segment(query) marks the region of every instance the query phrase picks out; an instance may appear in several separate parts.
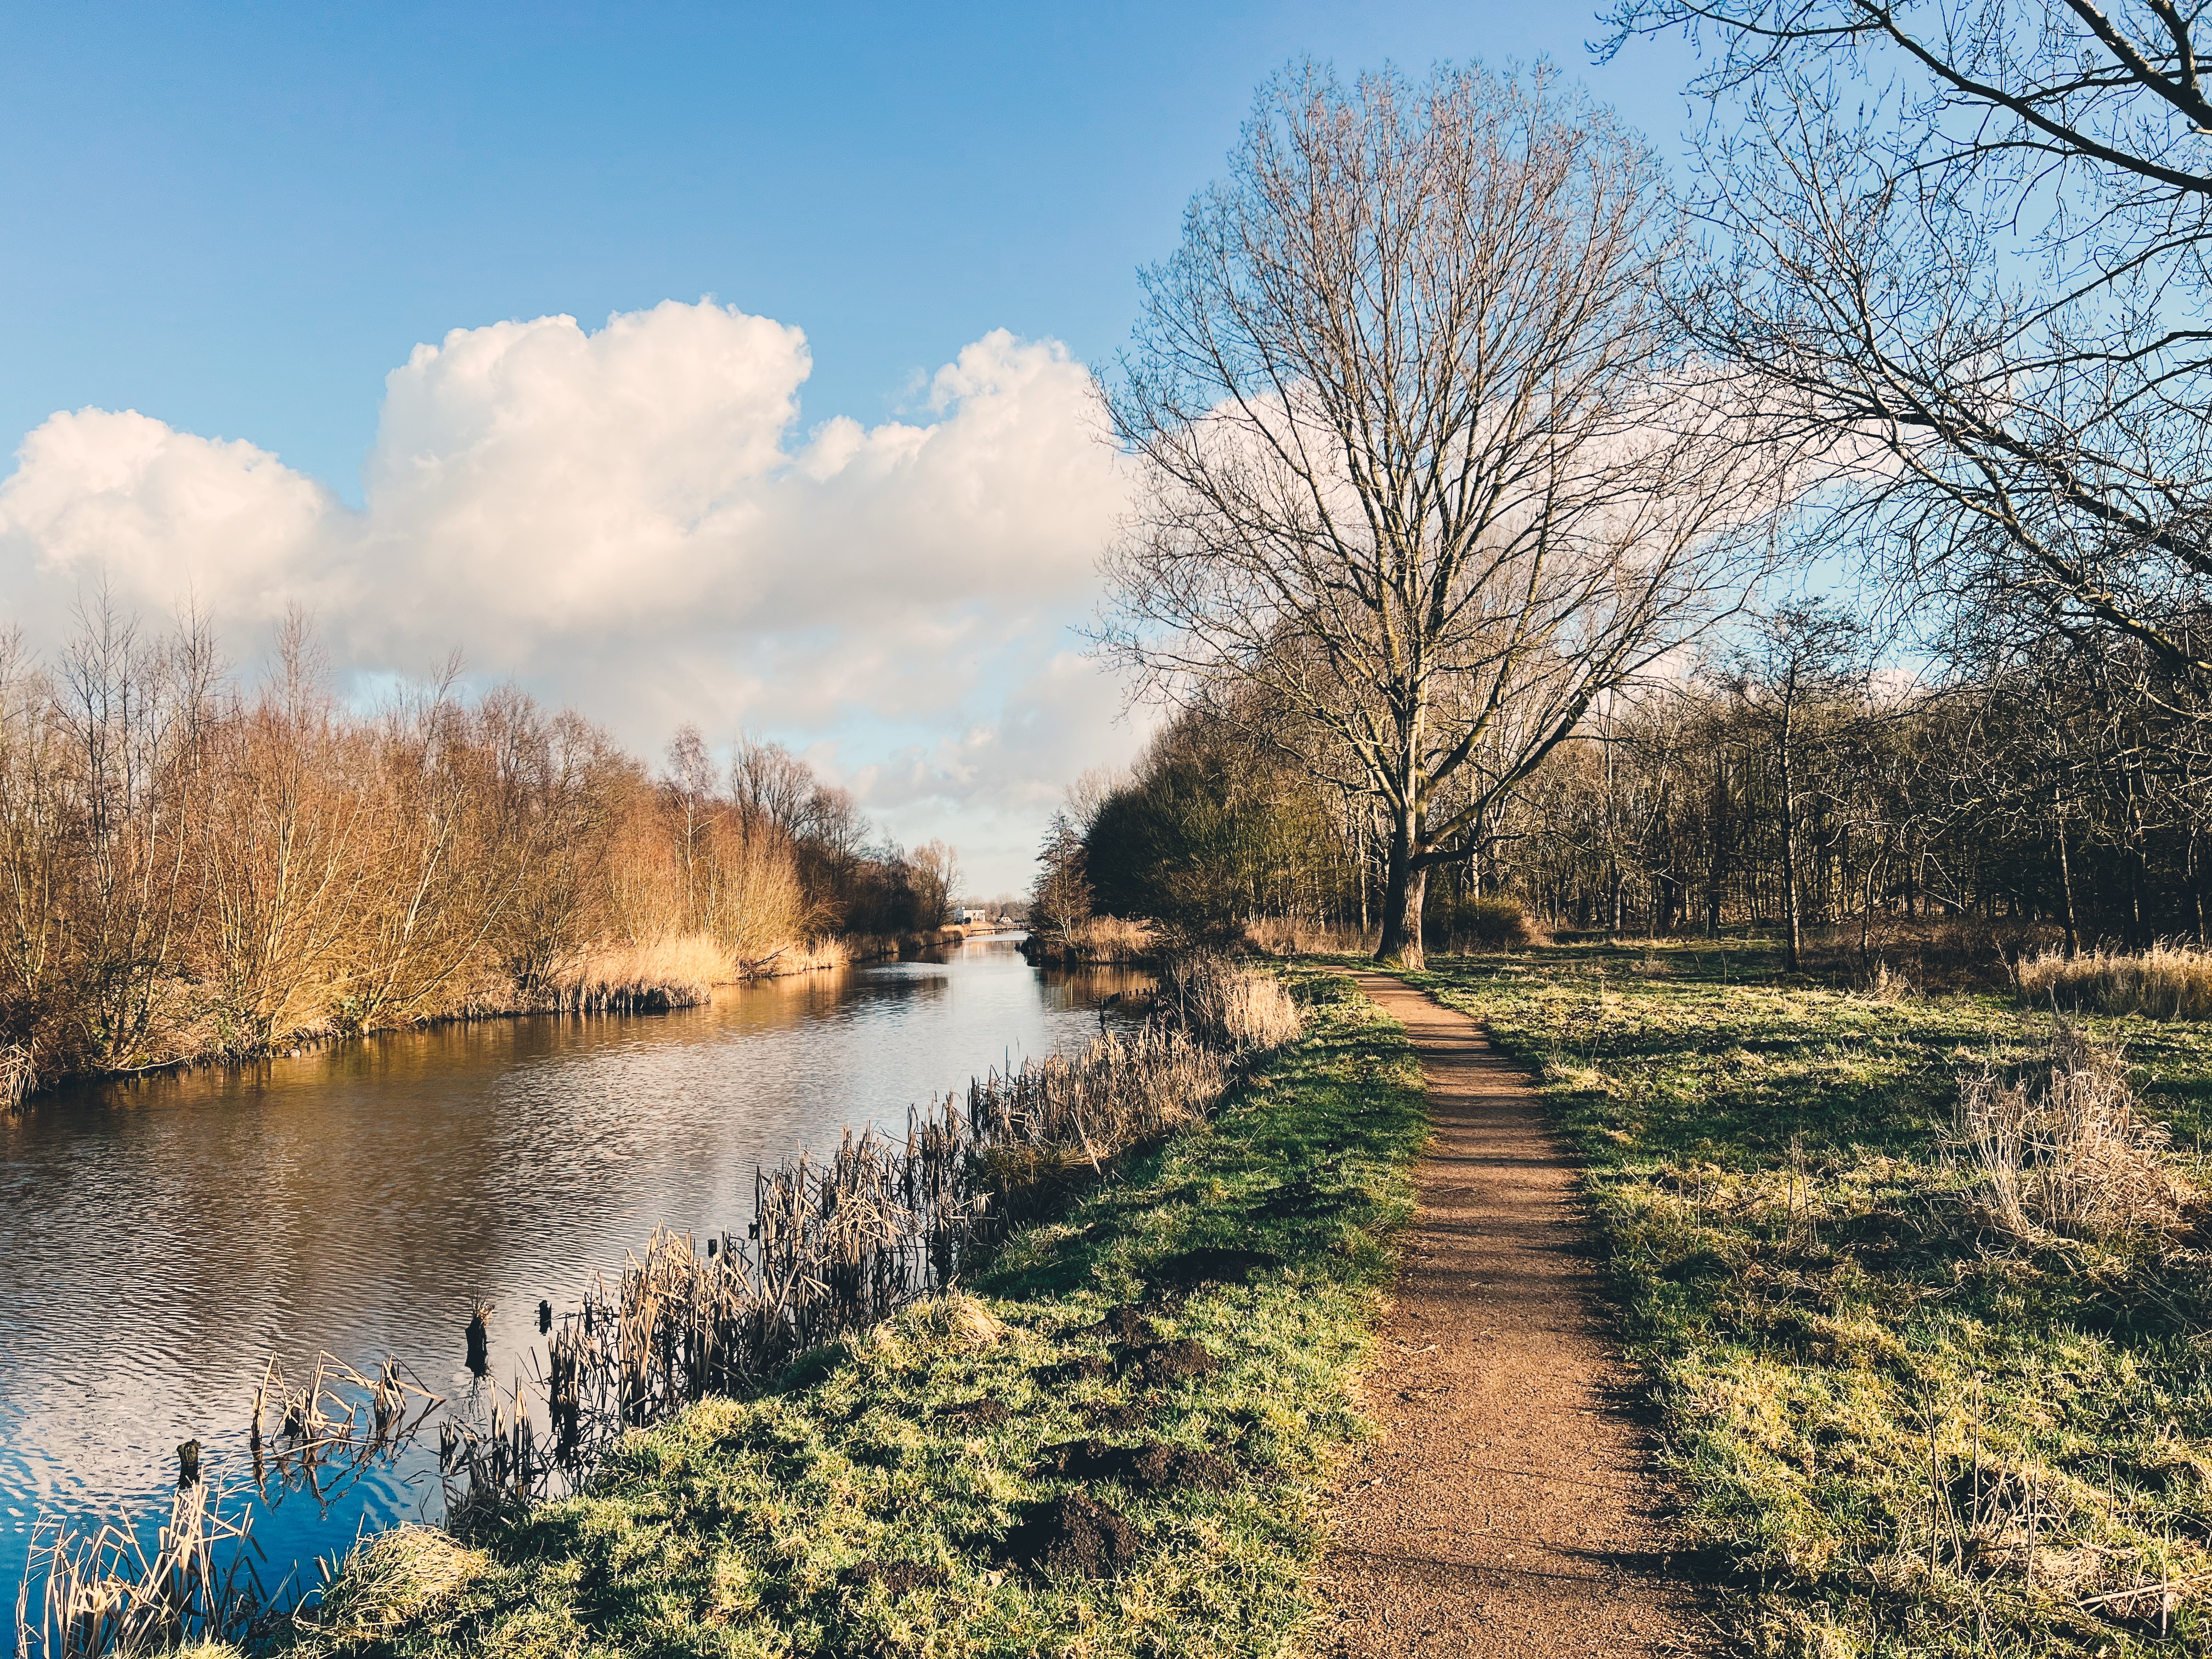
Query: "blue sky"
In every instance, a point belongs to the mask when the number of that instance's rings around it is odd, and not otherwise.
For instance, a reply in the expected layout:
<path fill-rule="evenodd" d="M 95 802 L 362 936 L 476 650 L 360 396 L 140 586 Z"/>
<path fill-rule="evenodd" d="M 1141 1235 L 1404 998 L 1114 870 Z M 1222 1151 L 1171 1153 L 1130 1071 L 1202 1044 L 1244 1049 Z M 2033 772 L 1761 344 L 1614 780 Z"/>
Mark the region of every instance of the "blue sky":
<path fill-rule="evenodd" d="M 922 8 L 97 5 L 15 12 L 0 70 L 0 307 L 10 321 L 0 360 L 0 431 L 11 447 L 60 410 L 137 410 L 169 433 L 242 441 L 358 510 L 392 373 L 452 331 L 566 314 L 592 331 L 613 315 L 702 299 L 802 331 L 811 360 L 789 428 L 793 453 L 830 417 L 921 427 L 961 406 L 939 374 L 997 330 L 1020 342 L 1060 342 L 1073 364 L 1103 362 L 1128 334 L 1139 265 L 1170 252 L 1187 199 L 1218 172 L 1261 79 L 1301 52 L 1358 67 L 1552 57 L 1669 153 L 1685 121 L 1683 49 L 1646 43 L 1596 70 L 1583 47 L 1601 26 L 1575 7 L 1399 3 Z M 910 712 L 889 682 L 815 708 L 720 689 L 700 723 L 722 737 L 739 720 L 779 731 L 845 773 L 921 757 L 904 790 L 878 784 L 878 813 L 903 834 L 976 832 L 979 879 L 1012 885 L 1043 779 L 988 806 L 923 780 L 928 753 L 1018 720 L 1042 659 L 998 661 L 992 641 L 1014 631 L 1065 647 L 1073 596 L 1060 592 L 942 637 L 974 655 L 957 696 Z M 491 652 L 492 665 L 580 706 L 643 747 L 651 737 L 590 700 L 608 690 Z M 1071 745 L 1069 764 L 1134 744 L 1121 735 Z M 456 644 L 479 658 L 465 610 L 449 618 Z M 36 643 L 45 612 L 17 605 Z M 617 653 L 609 674 L 651 672 Z"/>

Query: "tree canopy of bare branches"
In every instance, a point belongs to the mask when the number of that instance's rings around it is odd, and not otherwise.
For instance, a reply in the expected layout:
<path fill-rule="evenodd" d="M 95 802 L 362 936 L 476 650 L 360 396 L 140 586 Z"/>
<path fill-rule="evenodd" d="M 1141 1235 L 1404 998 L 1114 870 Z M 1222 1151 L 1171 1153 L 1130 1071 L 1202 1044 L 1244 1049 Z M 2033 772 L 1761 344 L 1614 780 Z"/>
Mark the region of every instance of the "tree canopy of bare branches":
<path fill-rule="evenodd" d="M 1626 0 L 1613 14 L 1616 48 L 1635 33 L 1686 27 L 1709 55 L 1698 89 L 1718 100 L 1703 148 L 1698 209 L 1715 233 L 1713 265 L 1682 297 L 1685 314 L 1706 349 L 1759 374 L 1796 404 L 1850 485 L 1836 497 L 1855 535 L 1876 528 L 1906 575 L 1974 605 L 2002 607 L 2033 625 L 2133 641 L 2186 696 L 2212 692 L 2212 377 L 2204 311 L 2212 191 L 2212 108 L 2198 50 L 2202 7 L 2152 0 Z"/>
<path fill-rule="evenodd" d="M 1741 601 L 1770 479 L 1753 445 L 1680 349 L 1654 289 L 1671 237 L 1670 211 L 1656 163 L 1639 143 L 1545 71 L 1516 82 L 1474 69 L 1442 70 L 1419 86 L 1386 73 L 1346 86 L 1310 65 L 1266 88 L 1226 179 L 1193 201 L 1179 252 L 1150 273 L 1134 345 L 1105 395 L 1117 438 L 1136 460 L 1139 504 L 1108 564 L 1113 596 L 1103 638 L 1153 692 L 1190 700 L 1238 687 L 1234 706 L 1266 708 L 1267 733 L 1328 782 L 1372 797 L 1391 828 L 1379 955 L 1419 961 L 1422 887 L 1429 868 L 1458 856 L 1483 814 L 1573 730 L 1594 700 L 1638 676 Z"/>

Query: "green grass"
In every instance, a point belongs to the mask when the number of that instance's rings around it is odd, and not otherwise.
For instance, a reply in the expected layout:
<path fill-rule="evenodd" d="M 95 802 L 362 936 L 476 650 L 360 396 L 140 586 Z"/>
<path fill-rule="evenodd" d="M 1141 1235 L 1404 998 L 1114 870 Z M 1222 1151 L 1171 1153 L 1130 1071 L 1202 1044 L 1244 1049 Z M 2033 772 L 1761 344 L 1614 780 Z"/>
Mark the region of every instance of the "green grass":
<path fill-rule="evenodd" d="M 1334 975 L 1297 971 L 1309 1036 L 1235 1094 L 1220 1114 L 1093 1190 L 1061 1219 L 1018 1236 L 970 1290 L 1005 1334 L 977 1333 L 973 1307 L 927 1306 L 828 1351 L 761 1398 L 703 1402 L 661 1431 L 634 1436 L 584 1494 L 464 1547 L 416 1530 L 392 1535 L 357 1553 L 306 1645 L 325 1652 L 405 1655 L 1261 1655 L 1284 1651 L 1313 1620 L 1309 1581 L 1331 1452 L 1363 1429 L 1350 1389 L 1391 1263 L 1389 1236 L 1410 1212 L 1409 1166 L 1427 1132 L 1418 1073 L 1401 1031 Z M 1071 1484 L 1030 1474 L 1042 1446 L 1086 1437 L 1180 1443 L 1228 1457 L 1240 1473 L 1234 1490 L 1139 1496 L 1108 1482 L 1085 1489 L 1135 1522 L 1144 1543 L 1135 1566 L 1114 1579 L 1038 1577 L 999 1560 L 996 1547 L 1025 1511 Z M 1212 1375 L 1150 1389 L 1127 1374 L 1070 1381 L 1054 1368 L 1105 1350 L 1093 1327 L 1109 1307 L 1148 1297 L 1164 1335 L 1201 1341 L 1219 1363 Z M 1207 1246 L 1266 1252 L 1280 1261 L 1235 1286 L 1201 1286 L 1164 1312 L 1152 1280 L 1169 1257 Z M 914 1563 L 939 1581 L 896 1595 L 854 1571 L 866 1563 Z M 963 1425 L 944 1408 L 984 1399 L 1012 1407 L 1003 1425 Z M 1097 1413 L 1115 1407 L 1137 1414 L 1121 1431 L 1100 1434 Z"/>
<path fill-rule="evenodd" d="M 1688 1529 L 1741 1645 L 1759 1654 L 2088 1656 L 2204 1651 L 2212 1553 L 2212 1261 L 2190 1237 L 2025 1245 L 1984 1228 L 1969 1196 L 1971 1176 L 1947 1139 L 1959 1070 L 1989 1060 L 2023 1061 L 2048 1043 L 2049 1019 L 1991 996 L 1894 1000 L 1785 980 L 1761 951 L 1692 946 L 1553 948 L 1504 958 L 1435 959 L 1415 981 L 1485 1021 L 1497 1046 L 1538 1070 L 1554 1121 L 1579 1158 L 1632 1352 L 1649 1380 Z M 2170 1122 L 2184 1170 L 2201 1175 L 2197 1150 L 2212 1098 L 2212 1030 L 2192 1024 L 2097 1018 L 2087 1028 L 2123 1051 L 2151 1114 Z M 2155 1595 L 2095 1607 L 2097 1597 L 2156 1579 L 2183 1584 L 2162 1636 Z M 2035 1512 L 2032 1579 L 2027 1510 Z"/>

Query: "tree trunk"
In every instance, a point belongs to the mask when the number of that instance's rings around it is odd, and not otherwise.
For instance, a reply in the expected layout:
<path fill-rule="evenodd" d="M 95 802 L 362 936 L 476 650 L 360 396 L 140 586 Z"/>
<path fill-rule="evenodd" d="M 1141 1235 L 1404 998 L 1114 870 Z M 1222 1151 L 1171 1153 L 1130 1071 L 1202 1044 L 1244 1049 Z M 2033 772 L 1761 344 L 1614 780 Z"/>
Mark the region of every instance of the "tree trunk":
<path fill-rule="evenodd" d="M 2079 933 L 2063 809 L 2057 818 L 2056 831 L 2063 911 L 2064 935 L 2064 955 L 2070 959 L 2079 953 Z"/>
<path fill-rule="evenodd" d="M 1385 884 L 1381 909 L 1381 935 L 1375 959 L 1379 963 L 1419 969 L 1424 965 L 1421 915 L 1427 869 L 1415 866 L 1419 851 L 1410 814 L 1397 817 L 1392 824 Z"/>
<path fill-rule="evenodd" d="M 1783 877 L 1786 919 L 1785 964 L 1788 972 L 1799 972 L 1802 945 L 1802 911 L 1796 863 L 1796 830 L 1793 790 L 1792 744 L 1794 735 L 1794 696 L 1784 705 L 1780 731 L 1779 771 Z"/>
<path fill-rule="evenodd" d="M 1712 836 L 1706 896 L 1706 934 L 1709 939 L 1717 940 L 1720 936 L 1723 888 L 1729 850 L 1729 801 L 1725 758 L 1716 756 L 1711 823 Z"/>

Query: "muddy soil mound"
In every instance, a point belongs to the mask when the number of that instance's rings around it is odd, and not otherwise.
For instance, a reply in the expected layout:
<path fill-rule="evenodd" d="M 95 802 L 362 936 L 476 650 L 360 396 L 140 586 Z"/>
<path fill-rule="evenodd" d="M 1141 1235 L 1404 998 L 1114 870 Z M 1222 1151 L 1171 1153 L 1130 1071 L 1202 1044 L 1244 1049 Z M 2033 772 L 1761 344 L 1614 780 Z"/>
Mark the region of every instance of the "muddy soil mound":
<path fill-rule="evenodd" d="M 1188 1490 L 1218 1492 L 1233 1487 L 1237 1479 L 1236 1466 L 1213 1454 L 1169 1443 L 1149 1442 L 1133 1447 L 1114 1445 L 1094 1437 L 1044 1447 L 1037 1472 L 1079 1480 L 1113 1480 L 1143 1494 Z"/>
<path fill-rule="evenodd" d="M 1163 1284 L 1192 1287 L 1204 1284 L 1236 1284 L 1246 1282 L 1254 1271 L 1281 1266 L 1281 1258 L 1266 1251 L 1218 1247 L 1201 1247 L 1165 1259 L 1151 1270 L 1153 1279 Z"/>
<path fill-rule="evenodd" d="M 1114 1577 L 1134 1564 L 1142 1543 L 1135 1527 L 1122 1514 L 1079 1493 L 1067 1493 L 1035 1509 L 1009 1533 L 1003 1547 L 1004 1559 L 1042 1573 L 1097 1578 Z"/>

